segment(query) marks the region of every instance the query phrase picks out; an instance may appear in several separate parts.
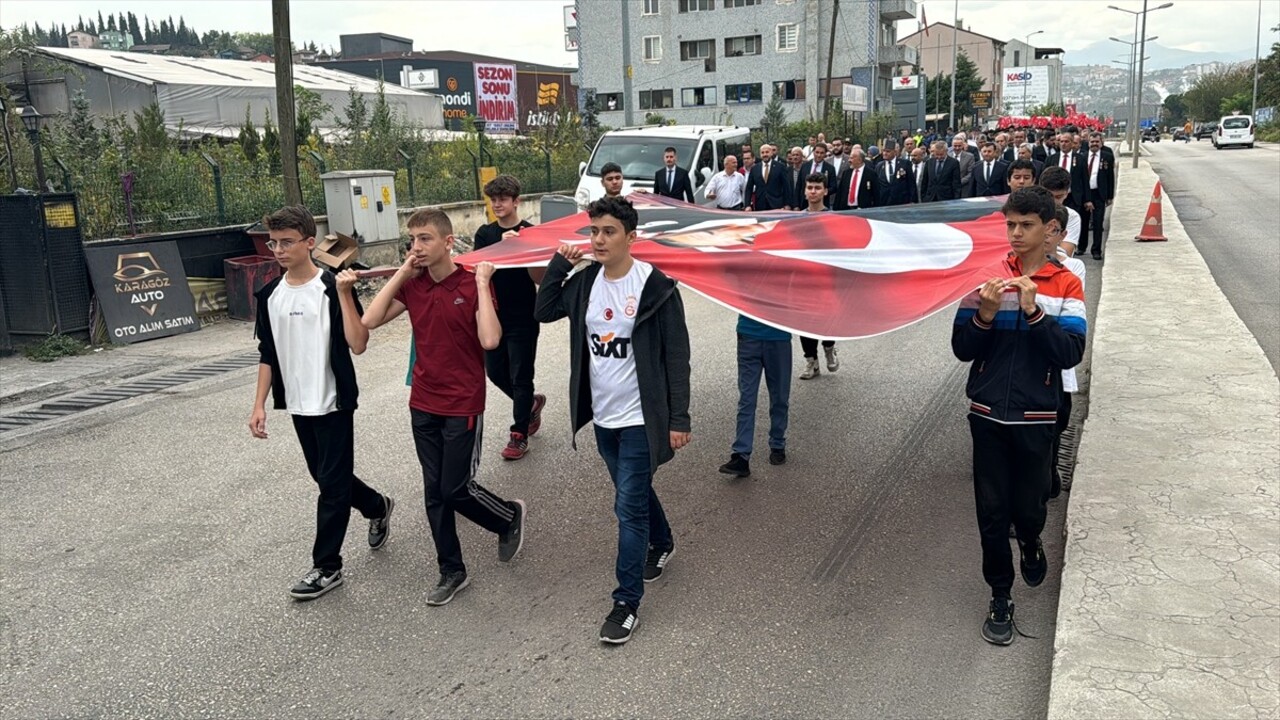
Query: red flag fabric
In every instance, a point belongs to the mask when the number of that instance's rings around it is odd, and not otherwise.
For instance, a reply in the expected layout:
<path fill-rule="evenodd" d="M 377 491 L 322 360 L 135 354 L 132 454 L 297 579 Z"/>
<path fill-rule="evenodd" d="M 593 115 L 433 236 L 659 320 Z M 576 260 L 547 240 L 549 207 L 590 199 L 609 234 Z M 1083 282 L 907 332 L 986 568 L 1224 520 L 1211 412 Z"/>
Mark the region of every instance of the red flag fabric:
<path fill-rule="evenodd" d="M 993 276 L 1006 274 L 1001 265 L 1009 250 L 1004 220 L 999 210 L 1004 198 L 980 198 L 866 210 L 809 214 L 787 211 L 744 213 L 709 209 L 650 194 L 631 194 L 640 219 L 633 254 L 713 301 L 772 326 L 795 333 L 826 339 L 849 339 L 874 336 L 913 324 L 950 305 Z M 590 225 L 586 212 L 522 230 L 518 236 L 456 258 L 465 266 L 488 260 L 499 267 L 545 267 L 560 244 L 579 244 L 590 258 Z"/>

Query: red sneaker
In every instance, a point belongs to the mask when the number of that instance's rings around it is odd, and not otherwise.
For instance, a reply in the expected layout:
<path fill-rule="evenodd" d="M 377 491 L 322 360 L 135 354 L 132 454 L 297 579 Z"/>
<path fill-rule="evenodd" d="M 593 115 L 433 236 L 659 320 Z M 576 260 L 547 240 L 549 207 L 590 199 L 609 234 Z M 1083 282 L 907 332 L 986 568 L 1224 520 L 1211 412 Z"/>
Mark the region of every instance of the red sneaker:
<path fill-rule="evenodd" d="M 528 431 L 530 437 L 537 433 L 541 426 L 542 422 L 542 411 L 546 403 L 546 396 L 540 393 L 535 393 L 533 402 Z"/>
<path fill-rule="evenodd" d="M 504 460 L 518 460 L 524 457 L 528 451 L 528 444 L 526 436 L 516 432 L 512 432 L 508 443 L 502 451 L 501 454 Z"/>

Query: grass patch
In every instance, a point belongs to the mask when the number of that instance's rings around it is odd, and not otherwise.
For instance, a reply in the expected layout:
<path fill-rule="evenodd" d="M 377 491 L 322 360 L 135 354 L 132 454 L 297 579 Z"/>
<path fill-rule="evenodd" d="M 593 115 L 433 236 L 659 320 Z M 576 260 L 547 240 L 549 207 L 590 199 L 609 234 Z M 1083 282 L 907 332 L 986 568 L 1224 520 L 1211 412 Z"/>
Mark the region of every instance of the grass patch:
<path fill-rule="evenodd" d="M 85 343 L 72 337 L 60 334 L 51 334 L 38 343 L 26 346 L 23 350 L 25 356 L 33 361 L 42 362 L 52 362 L 60 358 L 84 354 L 87 350 Z"/>

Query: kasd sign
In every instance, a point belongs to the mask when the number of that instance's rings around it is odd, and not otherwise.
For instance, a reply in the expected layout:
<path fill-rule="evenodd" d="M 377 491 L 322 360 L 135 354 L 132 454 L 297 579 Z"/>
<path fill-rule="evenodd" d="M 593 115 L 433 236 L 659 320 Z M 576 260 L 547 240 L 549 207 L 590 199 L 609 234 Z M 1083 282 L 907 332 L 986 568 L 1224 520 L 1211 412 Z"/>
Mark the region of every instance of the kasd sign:
<path fill-rule="evenodd" d="M 86 246 L 85 253 L 92 282 L 112 340 L 118 343 L 129 343 L 198 330 L 200 326 L 195 314 L 194 299 L 190 291 L 179 252 L 175 242 L 152 243 L 95 248 Z"/>
<path fill-rule="evenodd" d="M 517 128 L 519 108 L 515 66 L 509 65 L 475 63 L 476 115 L 486 121 L 486 132 L 515 132 Z"/>

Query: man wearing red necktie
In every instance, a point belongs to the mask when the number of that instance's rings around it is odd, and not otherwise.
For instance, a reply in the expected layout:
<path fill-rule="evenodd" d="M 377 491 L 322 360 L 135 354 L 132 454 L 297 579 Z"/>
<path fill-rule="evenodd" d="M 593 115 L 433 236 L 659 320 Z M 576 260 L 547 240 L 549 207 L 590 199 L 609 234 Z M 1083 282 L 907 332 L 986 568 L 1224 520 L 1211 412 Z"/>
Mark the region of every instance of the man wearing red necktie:
<path fill-rule="evenodd" d="M 840 174 L 833 209 L 838 210 L 861 209 L 875 207 L 879 189 L 878 175 L 865 164 L 865 153 L 860 149 L 850 151 L 847 165 Z"/>

